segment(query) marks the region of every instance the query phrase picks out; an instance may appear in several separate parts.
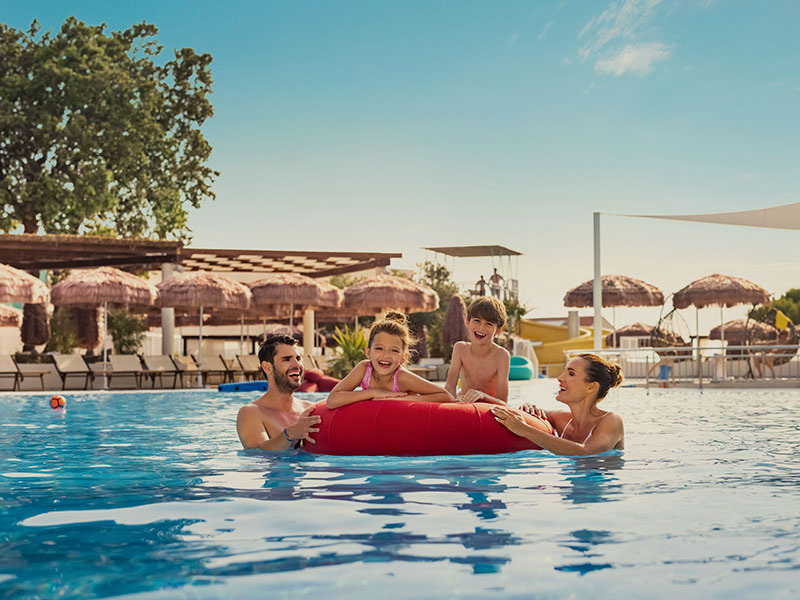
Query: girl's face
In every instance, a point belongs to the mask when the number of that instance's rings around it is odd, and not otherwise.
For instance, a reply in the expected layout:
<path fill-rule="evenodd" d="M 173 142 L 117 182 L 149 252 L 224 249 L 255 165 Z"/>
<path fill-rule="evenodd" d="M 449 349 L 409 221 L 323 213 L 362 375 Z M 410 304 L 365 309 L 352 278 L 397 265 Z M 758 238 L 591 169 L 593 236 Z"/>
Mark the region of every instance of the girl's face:
<path fill-rule="evenodd" d="M 556 400 L 568 404 L 579 401 L 590 395 L 593 385 L 587 381 L 586 362 L 583 358 L 577 357 L 568 361 L 563 372 L 557 379 L 559 386 L 559 390 L 556 396 Z"/>
<path fill-rule="evenodd" d="M 381 375 L 385 375 L 393 373 L 404 363 L 407 357 L 407 352 L 402 339 L 396 336 L 386 332 L 379 332 L 374 336 L 371 346 L 367 348 L 366 353 L 372 364 L 374 369 Z"/>

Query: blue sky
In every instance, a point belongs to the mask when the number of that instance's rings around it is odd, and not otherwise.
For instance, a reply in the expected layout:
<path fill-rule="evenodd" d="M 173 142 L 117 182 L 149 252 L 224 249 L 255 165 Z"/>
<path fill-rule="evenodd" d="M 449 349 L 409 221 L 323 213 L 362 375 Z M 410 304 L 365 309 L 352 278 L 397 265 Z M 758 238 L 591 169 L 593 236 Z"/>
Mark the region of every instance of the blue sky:
<path fill-rule="evenodd" d="M 685 213 L 742 210 L 798 201 L 800 115 L 800 4 L 795 2 L 652 1 L 472 2 L 332 2 L 4 2 L 2 21 L 23 29 L 35 17 L 47 28 L 55 28 L 69 15 L 118 30 L 143 19 L 156 25 L 166 49 L 188 46 L 213 55 L 215 117 L 204 129 L 214 149 L 212 163 L 222 174 L 215 185 L 218 200 L 191 214 L 195 246 L 403 252 L 397 267 L 411 268 L 425 257 L 422 246 L 502 244 L 525 253 L 517 267 L 522 300 L 540 315 L 561 314 L 564 291 L 592 276 L 592 213 Z M 799 284 L 798 233 L 613 217 L 603 217 L 603 271 L 640 277 L 669 293 L 714 271 L 750 278 L 778 295 Z M 489 259 L 457 260 L 455 278 L 465 283 L 491 271 Z M 653 322 L 659 311 L 618 310 L 618 324 L 638 318 Z M 719 321 L 718 311 L 704 311 L 709 326 Z"/>

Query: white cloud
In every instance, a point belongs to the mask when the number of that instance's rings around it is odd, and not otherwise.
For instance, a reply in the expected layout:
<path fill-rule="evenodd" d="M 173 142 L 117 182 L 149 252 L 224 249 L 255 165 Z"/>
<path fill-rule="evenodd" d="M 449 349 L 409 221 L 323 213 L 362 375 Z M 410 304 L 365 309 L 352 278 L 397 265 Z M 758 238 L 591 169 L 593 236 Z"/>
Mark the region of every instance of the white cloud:
<path fill-rule="evenodd" d="M 594 69 L 599 73 L 620 76 L 628 73 L 642 77 L 652 71 L 654 62 L 666 60 L 673 54 L 673 49 L 657 41 L 652 43 L 634 44 L 628 45 L 609 58 L 598 60 Z"/>
<path fill-rule="evenodd" d="M 633 41 L 639 38 L 656 15 L 658 6 L 662 0 L 625 0 L 614 3 L 598 17 L 589 21 L 579 35 L 579 39 L 587 39 L 579 51 L 580 59 L 585 60 L 598 53 L 609 45 L 619 41 Z"/>
<path fill-rule="evenodd" d="M 507 43 L 508 46 L 512 46 L 516 44 L 520 38 L 520 34 L 519 32 L 515 32 L 508 38 Z"/>
<path fill-rule="evenodd" d="M 545 36 L 553 25 L 553 21 L 549 21 L 546 25 L 541 32 L 538 37 L 538 40 L 541 41 Z"/>

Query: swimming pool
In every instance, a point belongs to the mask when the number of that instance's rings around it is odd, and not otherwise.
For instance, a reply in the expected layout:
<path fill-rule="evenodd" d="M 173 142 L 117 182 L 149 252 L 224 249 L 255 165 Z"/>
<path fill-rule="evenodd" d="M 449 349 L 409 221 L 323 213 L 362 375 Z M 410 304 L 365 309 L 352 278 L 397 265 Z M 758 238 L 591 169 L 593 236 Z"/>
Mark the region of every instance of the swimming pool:
<path fill-rule="evenodd" d="M 67 393 L 66 413 L 50 410 L 46 394 L 0 396 L 0 597 L 30 598 L 134 596 L 148 598 L 331 598 L 554 597 L 741 598 L 788 597 L 800 594 L 800 390 L 644 390 L 627 388 L 613 391 L 605 404 L 625 416 L 627 450 L 594 457 L 564 458 L 537 451 L 491 456 L 412 458 L 390 457 L 329 457 L 295 453 L 276 455 L 241 451 L 234 429 L 237 407 L 259 394 L 220 394 L 210 391 L 170 393 Z M 547 408 L 555 406 L 553 381 L 513 383 L 512 403 L 531 398 Z"/>

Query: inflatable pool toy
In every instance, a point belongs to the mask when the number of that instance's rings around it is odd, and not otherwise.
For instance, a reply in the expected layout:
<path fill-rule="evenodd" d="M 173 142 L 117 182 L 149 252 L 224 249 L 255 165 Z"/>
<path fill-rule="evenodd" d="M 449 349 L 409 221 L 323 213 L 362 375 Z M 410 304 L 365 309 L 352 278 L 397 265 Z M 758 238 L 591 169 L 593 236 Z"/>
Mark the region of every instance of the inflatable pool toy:
<path fill-rule="evenodd" d="M 510 356 L 510 363 L 509 380 L 530 380 L 533 376 L 533 366 L 531 362 L 528 358 L 521 356 Z"/>
<path fill-rule="evenodd" d="M 218 391 L 225 392 L 250 391 L 259 391 L 266 392 L 268 388 L 268 382 L 265 380 L 255 380 L 257 381 L 252 381 L 218 384 Z"/>
<path fill-rule="evenodd" d="M 54 395 L 50 401 L 50 406 L 55 410 L 62 408 L 65 408 L 66 404 L 66 399 L 59 395 Z"/>
<path fill-rule="evenodd" d="M 306 443 L 303 448 L 310 453 L 333 455 L 394 455 L 403 456 L 496 454 L 541 448 L 528 440 L 513 434 L 495 420 L 490 404 L 436 403 L 417 401 L 372 400 L 355 403 L 332 410 L 327 408 L 324 401 L 316 404 L 312 413 L 322 418 L 318 433 L 312 434 L 315 444 Z M 553 429 L 550 423 L 530 415 L 524 415 L 530 425 L 552 434 Z"/>

